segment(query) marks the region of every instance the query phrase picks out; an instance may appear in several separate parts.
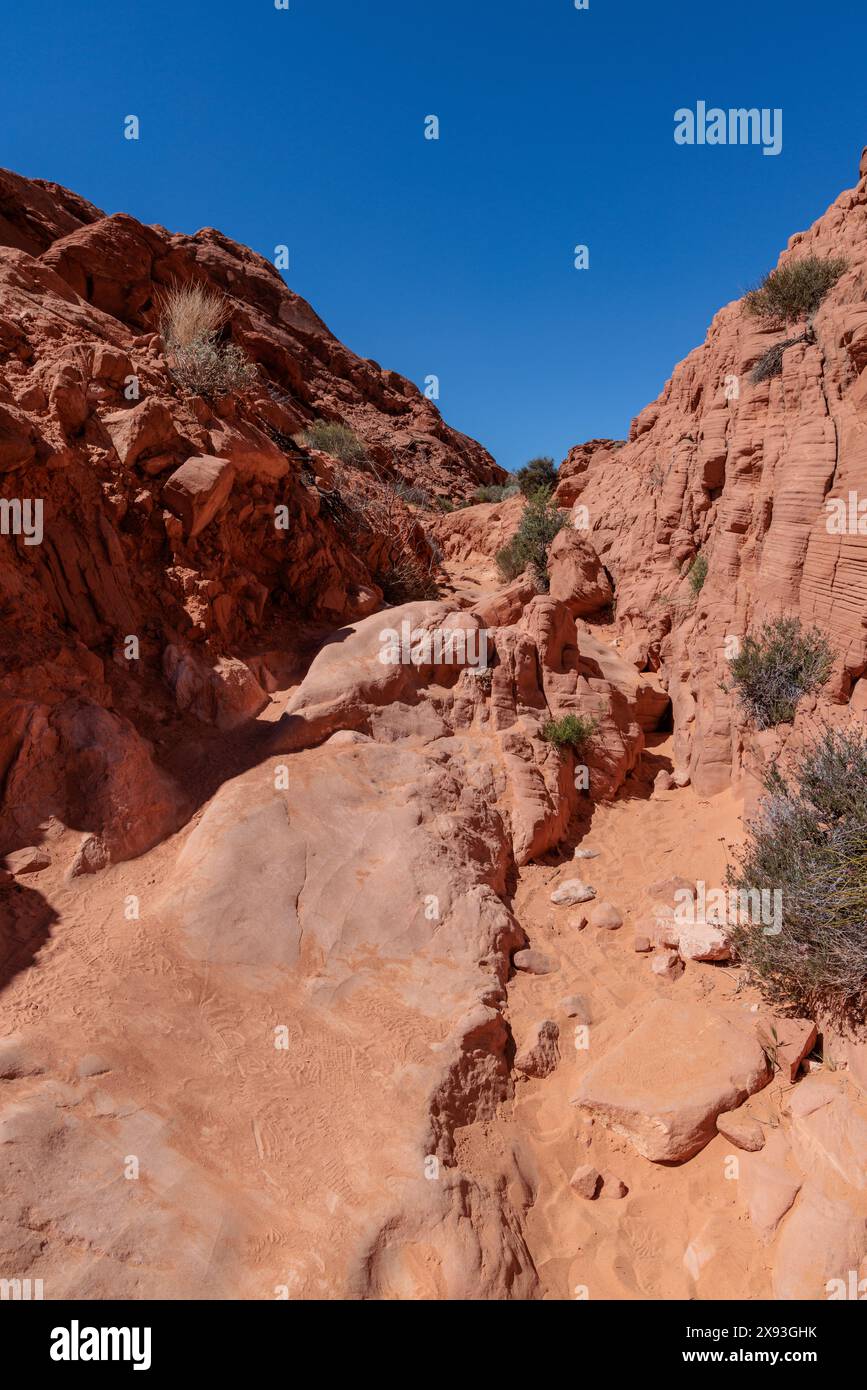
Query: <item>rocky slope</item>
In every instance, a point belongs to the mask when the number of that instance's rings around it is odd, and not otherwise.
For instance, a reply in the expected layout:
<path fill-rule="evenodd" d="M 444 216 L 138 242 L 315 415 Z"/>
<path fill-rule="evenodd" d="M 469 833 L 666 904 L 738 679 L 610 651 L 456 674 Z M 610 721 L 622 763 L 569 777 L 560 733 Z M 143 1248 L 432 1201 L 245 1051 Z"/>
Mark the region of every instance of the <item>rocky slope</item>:
<path fill-rule="evenodd" d="M 346 350 L 267 261 L 208 228 L 189 238 L 142 225 L 126 215 L 109 217 L 65 189 L 3 172 L 0 176 L 0 469 L 6 498 L 43 503 L 41 543 L 5 537 L 0 555 L 3 604 L 0 613 L 0 773 L 7 781 L 0 823 L 7 839 L 25 843 L 40 820 L 54 812 L 98 837 L 90 858 L 115 858 L 147 848 L 180 823 L 183 800 L 154 766 L 146 743 L 180 708 L 227 726 L 266 702 L 268 649 L 281 647 L 280 664 L 291 667 L 303 620 L 328 627 L 376 608 L 392 556 L 383 530 L 336 524 L 333 464 L 295 442 L 314 418 L 342 419 L 357 432 L 380 476 L 455 497 L 504 476 L 482 447 L 446 426 L 435 408 L 411 383 Z M 211 401 L 179 390 L 157 329 L 161 293 L 194 281 L 226 294 L 232 312 L 226 331 L 256 365 L 258 378 L 249 391 Z M 422 554 L 430 548 L 409 514 L 400 538 L 413 528 Z M 349 468 L 350 488 L 362 492 L 368 481 Z M 129 788 L 135 782 L 135 816 L 132 824 Z"/>
<path fill-rule="evenodd" d="M 0 205 L 0 459 L 4 498 L 45 498 L 44 537 L 2 536 L 0 986 L 0 1274 L 44 1279 L 46 1297 L 486 1299 L 828 1297 L 828 1280 L 867 1275 L 867 1206 L 860 1155 L 867 1126 L 863 1053 L 841 1038 L 810 1062 L 816 1028 L 772 1018 L 741 982 L 713 923 L 675 924 L 671 894 L 719 882 L 741 822 L 730 780 L 754 749 L 713 685 L 712 654 L 725 626 L 784 593 L 749 586 L 812 553 L 792 518 L 811 487 L 809 431 L 840 430 L 850 468 L 864 394 L 844 370 L 858 344 L 865 183 L 839 201 L 818 244 L 846 245 L 851 264 L 817 320 L 817 348 L 790 351 L 781 381 L 743 391 L 720 431 L 715 372 L 756 359 L 735 305 L 620 449 L 599 440 L 575 450 L 561 471 L 560 501 L 589 507 L 590 532 L 562 531 L 550 553 L 551 593 L 497 579 L 492 556 L 518 523 L 520 502 L 473 506 L 439 517 L 387 493 L 402 522 L 390 537 L 357 523 L 357 505 L 391 477 L 455 501 L 501 475 L 483 449 L 451 431 L 408 383 L 350 355 L 264 261 L 209 230 L 188 238 L 102 214 L 65 189 L 4 175 Z M 179 389 L 155 324 L 160 287 L 194 277 L 221 288 L 233 302 L 229 333 L 260 369 L 251 389 L 212 402 Z M 438 598 L 387 604 L 390 542 L 429 555 L 431 535 L 442 553 Z M 306 450 L 299 431 L 319 414 L 345 419 L 365 442 L 374 471 Z M 653 599 L 675 588 L 677 564 L 705 547 L 712 565 L 699 605 L 658 615 Z M 548 719 L 588 714 L 598 726 L 580 761 L 544 738 Z M 858 646 L 848 643 L 833 690 L 841 715 L 857 708 Z M 659 490 L 654 446 L 683 460 Z M 745 529 L 725 529 L 737 499 Z"/>

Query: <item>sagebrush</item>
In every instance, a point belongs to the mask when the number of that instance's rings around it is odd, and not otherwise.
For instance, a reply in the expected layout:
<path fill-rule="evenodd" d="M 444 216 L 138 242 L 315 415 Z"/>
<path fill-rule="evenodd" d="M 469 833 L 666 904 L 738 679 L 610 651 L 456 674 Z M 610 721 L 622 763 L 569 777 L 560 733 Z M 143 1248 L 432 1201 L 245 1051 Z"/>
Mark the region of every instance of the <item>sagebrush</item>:
<path fill-rule="evenodd" d="M 547 488 L 539 488 L 528 497 L 515 536 L 496 554 L 496 563 L 503 579 L 510 581 L 529 569 L 540 588 L 547 591 L 550 582 L 547 568 L 548 554 L 552 542 L 558 533 L 571 524 L 567 514 L 556 507 Z"/>
<path fill-rule="evenodd" d="M 773 322 L 798 320 L 815 314 L 826 295 L 848 267 L 844 258 L 822 258 L 811 255 L 790 262 L 769 272 L 757 287 L 745 295 L 745 307 L 748 312 L 764 320 Z"/>
<path fill-rule="evenodd" d="M 733 686 L 748 716 L 758 729 L 762 729 L 793 721 L 799 700 L 806 694 L 814 692 L 827 682 L 832 670 L 833 658 L 827 639 L 818 629 L 804 629 L 798 618 L 778 618 L 765 624 L 754 633 L 746 636 L 737 655 L 730 660 L 729 665 Z"/>
<path fill-rule="evenodd" d="M 729 883 L 746 892 L 780 890 L 782 929 L 770 931 L 762 924 L 739 922 L 732 927 L 732 942 L 749 975 L 771 1004 L 815 1017 L 825 1015 L 837 1023 L 862 1025 L 867 1017 L 867 736 L 863 731 L 823 729 L 814 747 L 803 753 L 787 777 L 774 764 L 765 778 L 765 797 L 754 820 L 749 823 L 743 852 L 729 872 Z"/>
<path fill-rule="evenodd" d="M 362 465 L 367 459 L 367 452 L 363 443 L 349 427 L 342 422 L 317 419 L 307 429 L 303 438 L 307 446 L 324 452 L 346 464 Z"/>

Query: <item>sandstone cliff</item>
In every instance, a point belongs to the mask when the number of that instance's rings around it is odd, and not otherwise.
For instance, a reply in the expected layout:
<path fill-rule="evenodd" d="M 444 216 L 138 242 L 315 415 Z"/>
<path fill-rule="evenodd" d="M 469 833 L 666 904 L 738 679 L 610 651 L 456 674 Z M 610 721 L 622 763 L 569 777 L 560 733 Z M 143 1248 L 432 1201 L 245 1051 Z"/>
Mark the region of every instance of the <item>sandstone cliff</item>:
<path fill-rule="evenodd" d="M 831 534 L 827 500 L 867 493 L 867 171 L 863 160 L 859 184 L 842 194 L 812 227 L 791 237 L 780 264 L 809 255 L 845 258 L 848 268 L 821 305 L 808 340 L 795 343 L 783 353 L 781 374 L 755 384 L 750 375 L 764 353 L 788 335 L 759 325 L 738 300 L 716 314 L 704 343 L 677 366 L 659 397 L 636 416 L 627 441 L 595 441 L 574 447 L 561 467 L 558 496 L 563 505 L 587 507 L 592 542 L 616 584 L 617 627 L 638 668 L 660 670 L 673 702 L 677 771 L 704 792 L 720 791 L 750 762 L 749 737 L 731 695 L 724 690 L 730 642 L 770 615 L 794 613 L 827 633 L 836 655 L 835 678 L 825 694 L 836 706 L 862 718 L 867 710 L 867 525 L 852 534 Z M 708 561 L 707 579 L 696 599 L 682 573 L 700 552 Z"/>

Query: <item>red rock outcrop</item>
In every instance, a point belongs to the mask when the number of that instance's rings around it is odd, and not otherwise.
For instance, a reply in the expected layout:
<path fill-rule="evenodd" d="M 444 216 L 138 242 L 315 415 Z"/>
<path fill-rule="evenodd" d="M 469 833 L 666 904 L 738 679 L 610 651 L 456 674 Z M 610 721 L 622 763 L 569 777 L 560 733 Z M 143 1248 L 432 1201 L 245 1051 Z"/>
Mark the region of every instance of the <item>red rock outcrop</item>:
<path fill-rule="evenodd" d="M 409 548 L 434 556 L 418 522 L 392 489 L 388 506 L 404 518 L 392 536 L 346 513 L 325 459 L 295 441 L 316 417 L 344 420 L 363 440 L 378 477 L 452 497 L 504 476 L 482 447 L 445 426 L 434 405 L 407 380 L 349 352 L 266 260 L 209 228 L 190 238 L 143 225 L 127 215 L 110 216 L 56 185 L 0 174 L 0 468 L 4 507 L 41 506 L 38 541 L 10 523 L 0 542 L 0 578 L 5 602 L 0 617 L 0 767 L 18 796 L 32 783 L 34 761 L 45 769 L 54 758 L 59 714 L 50 710 L 75 695 L 85 718 L 105 725 L 106 736 L 138 764 L 151 758 L 151 743 L 133 737 L 144 705 L 157 720 L 170 718 L 176 663 L 166 686 L 166 651 L 188 651 L 187 668 L 219 669 L 221 662 L 258 661 L 275 626 L 305 619 L 331 626 L 372 610 L 381 600 L 380 580 Z M 226 295 L 231 315 L 225 331 L 256 367 L 256 380 L 246 390 L 212 400 L 179 389 L 158 330 L 160 297 L 169 287 L 198 282 Z M 61 775 L 33 800 L 33 813 L 0 805 L 0 823 L 21 843 L 47 811 L 75 824 Z M 180 793 L 148 796 L 154 838 L 174 828 Z M 211 683 L 207 697 L 192 696 L 186 681 L 179 708 L 215 718 L 226 682 Z M 112 791 L 89 801 L 83 828 L 102 835 Z M 125 839 L 114 831 L 109 837 L 117 854 L 149 841 L 145 832 Z M 350 468 L 349 485 L 362 496 L 373 482 Z"/>
<path fill-rule="evenodd" d="M 752 624 L 783 612 L 826 631 L 836 654 L 835 676 L 826 699 L 860 710 L 867 662 L 867 529 L 836 536 L 827 528 L 829 498 L 867 497 L 867 183 L 863 172 L 858 187 L 843 193 L 810 229 L 791 238 L 780 265 L 808 255 L 846 258 L 847 269 L 816 312 L 812 335 L 785 350 L 781 375 L 753 384 L 750 373 L 767 349 L 785 335 L 762 327 L 739 300 L 722 309 L 713 320 L 706 341 L 679 364 L 658 399 L 636 416 L 627 442 L 596 441 L 573 448 L 561 467 L 557 499 L 564 505 L 587 509 L 588 536 L 616 584 L 617 626 L 639 669 L 660 669 L 672 699 L 677 771 L 706 793 L 720 791 L 751 761 L 750 736 L 732 696 L 723 690 L 731 638 L 742 637 Z M 695 599 L 682 573 L 699 552 L 709 561 L 705 584 Z"/>

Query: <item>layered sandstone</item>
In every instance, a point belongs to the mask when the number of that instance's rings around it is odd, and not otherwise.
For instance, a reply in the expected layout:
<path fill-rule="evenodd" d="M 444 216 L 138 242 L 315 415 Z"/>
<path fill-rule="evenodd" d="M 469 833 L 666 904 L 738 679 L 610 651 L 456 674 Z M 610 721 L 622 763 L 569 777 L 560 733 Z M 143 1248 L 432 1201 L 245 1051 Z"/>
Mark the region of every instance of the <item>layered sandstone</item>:
<path fill-rule="evenodd" d="M 732 641 L 768 617 L 793 613 L 827 633 L 836 655 L 835 674 L 825 701 L 863 718 L 863 680 L 867 666 L 867 525 L 846 535 L 829 532 L 827 501 L 867 493 L 867 180 L 862 173 L 856 188 L 843 192 L 810 229 L 792 236 L 779 264 L 810 255 L 845 258 L 848 267 L 815 316 L 812 335 L 784 351 L 782 374 L 753 385 L 749 374 L 770 345 L 798 332 L 766 329 L 737 300 L 715 315 L 705 342 L 676 367 L 660 396 L 635 418 L 627 442 L 596 440 L 572 450 L 561 467 L 557 499 L 566 507 L 585 508 L 590 538 L 616 585 L 617 626 L 638 668 L 660 670 L 673 703 L 677 771 L 708 793 L 723 789 L 758 757 L 732 695 L 724 690 Z M 708 561 L 708 576 L 696 600 L 682 574 L 700 552 Z"/>

